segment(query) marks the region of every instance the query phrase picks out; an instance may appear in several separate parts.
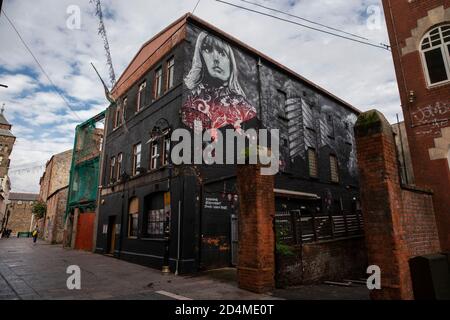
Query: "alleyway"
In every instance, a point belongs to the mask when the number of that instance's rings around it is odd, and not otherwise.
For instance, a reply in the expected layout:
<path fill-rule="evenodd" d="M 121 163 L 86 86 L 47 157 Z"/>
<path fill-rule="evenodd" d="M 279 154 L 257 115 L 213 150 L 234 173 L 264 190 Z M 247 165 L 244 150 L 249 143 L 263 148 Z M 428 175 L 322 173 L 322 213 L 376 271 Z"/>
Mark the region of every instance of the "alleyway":
<path fill-rule="evenodd" d="M 276 290 L 272 295 L 258 295 L 238 288 L 235 282 L 230 280 L 228 275 L 210 273 L 193 276 L 162 275 L 160 271 L 102 255 L 72 250 L 67 250 L 57 245 L 51 245 L 39 241 L 36 245 L 32 245 L 32 240 L 25 238 L 11 238 L 9 239 L 0 239 L 0 300 L 9 299 L 128 299 L 144 300 L 185 299 L 245 300 L 288 299 L 367 299 L 367 290 L 363 288 L 346 288 L 323 286 L 314 286 L 285 290 Z M 81 269 L 81 290 L 67 290 L 66 281 L 69 276 L 66 272 L 66 268 L 71 265 L 78 265 Z"/>

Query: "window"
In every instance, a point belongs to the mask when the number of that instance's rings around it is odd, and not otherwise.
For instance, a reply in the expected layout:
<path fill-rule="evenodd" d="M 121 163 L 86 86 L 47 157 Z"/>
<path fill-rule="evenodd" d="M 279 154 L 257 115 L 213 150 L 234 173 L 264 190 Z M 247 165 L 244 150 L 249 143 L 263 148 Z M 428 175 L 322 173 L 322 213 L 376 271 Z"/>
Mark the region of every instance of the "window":
<path fill-rule="evenodd" d="M 421 45 L 421 51 L 422 59 L 425 70 L 427 81 L 430 86 L 441 84 L 450 81 L 450 24 L 440 26 L 433 29 L 424 36 Z"/>
<path fill-rule="evenodd" d="M 154 98 L 156 99 L 161 96 L 162 90 L 162 68 L 160 67 L 155 71 L 155 75 L 154 92 Z"/>
<path fill-rule="evenodd" d="M 150 165 L 150 169 L 152 170 L 157 169 L 158 165 L 159 151 L 158 153 L 159 145 L 159 139 L 152 141 L 151 146 L 151 152 Z"/>
<path fill-rule="evenodd" d="M 174 83 L 174 59 L 173 57 L 167 61 L 167 83 L 166 87 L 168 91 L 170 89 L 173 87 Z"/>
<path fill-rule="evenodd" d="M 141 143 L 139 143 L 133 146 L 133 161 L 132 174 L 133 176 L 137 174 L 137 170 L 141 165 Z"/>
<path fill-rule="evenodd" d="M 334 155 L 330 155 L 330 167 L 331 181 L 337 183 L 339 182 L 338 162 L 337 157 Z"/>
<path fill-rule="evenodd" d="M 139 199 L 135 197 L 130 199 L 128 217 L 128 237 L 135 238 L 139 237 L 138 236 L 138 227 L 139 207 Z"/>
<path fill-rule="evenodd" d="M 146 82 L 144 81 L 140 86 L 139 88 L 137 100 L 137 111 L 140 111 L 145 105 L 145 96 Z"/>
<path fill-rule="evenodd" d="M 115 178 L 115 167 L 116 159 L 115 157 L 111 157 L 110 166 L 110 181 L 111 183 L 114 182 Z"/>
<path fill-rule="evenodd" d="M 167 133 L 163 138 L 162 158 L 162 165 L 164 166 L 169 164 L 170 151 L 171 145 L 170 135 Z"/>
<path fill-rule="evenodd" d="M 117 180 L 119 180 L 122 174 L 122 168 L 123 154 L 121 153 L 119 153 L 117 157 L 117 172 L 116 177 L 117 175 Z"/>
<path fill-rule="evenodd" d="M 334 124 L 333 116 L 331 114 L 327 114 L 326 118 L 327 118 L 328 129 L 327 136 L 332 139 L 334 139 L 335 135 L 335 131 Z"/>
<path fill-rule="evenodd" d="M 317 155 L 315 149 L 311 148 L 309 148 L 308 151 L 308 165 L 309 173 L 310 177 L 317 177 L 318 175 L 317 159 Z"/>
<path fill-rule="evenodd" d="M 122 110 L 123 116 L 122 114 L 123 119 L 125 119 L 127 107 L 128 102 L 128 98 L 126 97 L 125 97 L 122 102 Z"/>
<path fill-rule="evenodd" d="M 164 193 L 156 193 L 148 197 L 148 208 L 146 220 L 146 224 L 144 232 L 148 237 L 157 238 L 163 238 L 164 234 L 165 227 L 168 226 L 169 221 L 168 217 L 169 217 L 168 213 L 169 211 L 165 210 L 165 200 Z"/>
<path fill-rule="evenodd" d="M 165 216 L 164 209 L 154 209 L 150 211 L 148 215 L 147 234 L 151 236 L 163 236 L 164 234 Z"/>
<path fill-rule="evenodd" d="M 119 127 L 121 124 L 122 117 L 121 113 L 121 109 L 120 105 L 117 105 L 116 108 L 115 116 L 114 127 L 115 128 Z"/>

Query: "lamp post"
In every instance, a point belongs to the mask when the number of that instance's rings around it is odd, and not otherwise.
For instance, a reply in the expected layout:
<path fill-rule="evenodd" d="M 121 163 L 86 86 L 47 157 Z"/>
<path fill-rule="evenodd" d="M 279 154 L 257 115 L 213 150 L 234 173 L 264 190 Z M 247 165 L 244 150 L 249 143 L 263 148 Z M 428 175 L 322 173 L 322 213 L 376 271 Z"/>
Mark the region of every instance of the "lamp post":
<path fill-rule="evenodd" d="M 164 225 L 164 236 L 165 244 L 164 253 L 164 257 L 162 271 L 163 274 L 168 274 L 170 273 L 169 260 L 169 252 L 170 232 L 170 220 L 169 216 L 167 216 Z"/>
<path fill-rule="evenodd" d="M 0 84 L 0 87 L 8 88 L 8 86 L 3 84 Z"/>

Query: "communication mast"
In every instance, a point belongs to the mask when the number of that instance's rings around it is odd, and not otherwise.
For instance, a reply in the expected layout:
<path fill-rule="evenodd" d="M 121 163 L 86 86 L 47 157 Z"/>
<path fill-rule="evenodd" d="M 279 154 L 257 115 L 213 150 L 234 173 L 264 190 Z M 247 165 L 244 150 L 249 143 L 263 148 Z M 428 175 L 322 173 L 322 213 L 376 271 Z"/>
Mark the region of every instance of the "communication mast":
<path fill-rule="evenodd" d="M 111 54 L 105 26 L 103 20 L 103 15 L 102 8 L 100 0 L 90 0 L 90 3 L 94 4 L 96 12 L 95 13 L 99 20 L 98 33 L 101 36 L 104 43 L 104 47 L 106 55 L 107 61 L 107 65 L 109 69 L 109 76 L 111 84 L 111 87 L 114 87 L 116 80 L 115 74 L 113 66 Z"/>

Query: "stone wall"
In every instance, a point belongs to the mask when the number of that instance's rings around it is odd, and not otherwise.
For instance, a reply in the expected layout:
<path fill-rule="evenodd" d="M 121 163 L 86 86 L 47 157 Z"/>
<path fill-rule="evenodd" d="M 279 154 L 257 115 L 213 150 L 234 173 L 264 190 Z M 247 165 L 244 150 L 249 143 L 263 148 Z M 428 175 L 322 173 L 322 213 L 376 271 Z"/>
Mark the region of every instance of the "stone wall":
<path fill-rule="evenodd" d="M 283 255 L 277 252 L 277 270 L 276 279 L 277 287 L 282 287 L 309 284 L 320 283 L 324 281 L 342 281 L 346 279 L 355 279 L 357 280 L 366 275 L 365 272 L 368 265 L 364 237 L 359 236 L 350 238 L 310 243 L 292 247 L 293 250 L 292 255 Z"/>
<path fill-rule="evenodd" d="M 64 217 L 66 209 L 67 195 L 67 187 L 59 190 L 49 197 L 47 201 L 47 209 L 45 225 L 44 240 L 45 240 L 53 244 L 59 244 L 63 242 L 64 226 Z"/>
<path fill-rule="evenodd" d="M 33 201 L 23 201 L 11 200 L 11 203 L 7 205 L 7 213 L 9 210 L 9 216 L 8 221 L 7 228 L 12 230 L 12 235 L 15 236 L 19 232 L 27 232 L 31 231 L 29 227 L 33 228 L 32 223 L 32 211 Z"/>

